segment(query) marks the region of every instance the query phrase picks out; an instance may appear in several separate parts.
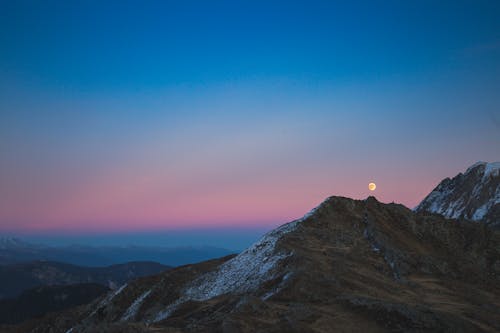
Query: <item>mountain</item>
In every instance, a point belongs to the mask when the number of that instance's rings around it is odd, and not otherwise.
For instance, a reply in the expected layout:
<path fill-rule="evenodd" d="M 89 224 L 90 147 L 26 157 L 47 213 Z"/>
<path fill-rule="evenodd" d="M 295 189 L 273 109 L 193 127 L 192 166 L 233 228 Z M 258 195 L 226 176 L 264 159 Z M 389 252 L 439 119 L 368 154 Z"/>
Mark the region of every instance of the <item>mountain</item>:
<path fill-rule="evenodd" d="M 207 246 L 195 247 L 176 247 L 120 246 L 104 246 L 100 247 L 76 245 L 70 246 L 48 246 L 28 243 L 16 238 L 9 238 L 5 237 L 0 239 L 0 265 L 4 265 L 39 260 L 62 262 L 83 266 L 104 266 L 133 261 L 153 261 L 170 266 L 175 266 L 193 263 L 230 254 L 232 251 L 225 249 Z"/>
<path fill-rule="evenodd" d="M 7 249 L 31 248 L 35 246 L 20 239 L 15 237 L 0 237 L 0 249 L 6 250 Z"/>
<path fill-rule="evenodd" d="M 381 332 L 392 331 L 403 332 L 500 332 L 500 233 L 481 224 L 447 219 L 439 215 L 416 213 L 402 205 L 381 203 L 372 197 L 365 200 L 356 200 L 340 197 L 330 197 L 302 218 L 284 225 L 266 234 L 262 239 L 240 254 L 176 268 L 158 275 L 134 280 L 88 305 L 8 329 L 4 332 L 125 332 Z"/>
<path fill-rule="evenodd" d="M 64 263 L 41 261 L 34 262 L 24 263 L 10 265 L 0 266 L 0 299 L 15 297 L 22 293 L 24 290 L 40 286 L 49 285 L 66 285 L 82 283 L 96 283 L 113 289 L 132 279 L 144 276 L 156 274 L 171 268 L 154 262 L 132 262 L 104 267 L 82 267 Z"/>
<path fill-rule="evenodd" d="M 13 324 L 18 323 L 30 318 L 40 317 L 49 312 L 59 311 L 80 305 L 88 303 L 109 291 L 109 288 L 99 284 L 87 284 L 80 284 L 60 286 L 43 286 L 24 291 L 18 298 L 0 300 L 0 323 L 5 324 Z"/>
<path fill-rule="evenodd" d="M 500 229 L 500 162 L 492 163 L 478 162 L 467 169 L 463 174 L 461 173 L 451 179 L 446 177 L 415 209 L 418 213 L 423 211 L 440 214 L 448 218 L 452 218 L 456 219 L 461 218 L 476 221 L 481 221 L 494 228 Z"/>

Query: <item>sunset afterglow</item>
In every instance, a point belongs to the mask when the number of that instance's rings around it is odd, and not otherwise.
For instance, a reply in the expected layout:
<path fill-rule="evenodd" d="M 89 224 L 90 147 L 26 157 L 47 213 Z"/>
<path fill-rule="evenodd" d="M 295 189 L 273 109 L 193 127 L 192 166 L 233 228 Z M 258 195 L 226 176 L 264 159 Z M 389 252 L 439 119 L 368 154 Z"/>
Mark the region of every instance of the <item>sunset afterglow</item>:
<path fill-rule="evenodd" d="M 29 10 L 15 1 L 2 4 L 1 34 L 0 71 L 0 180 L 0 229 L 7 230 L 40 231 L 47 230 L 144 230 L 166 228 L 274 226 L 301 216 L 331 194 L 363 199 L 374 193 L 381 202 L 396 201 L 413 208 L 441 179 L 479 160 L 497 160 L 500 139 L 498 19 L 487 19 L 478 10 L 462 8 L 450 12 L 445 5 L 436 4 L 432 12 L 416 4 L 341 6 L 326 2 L 316 5 L 291 3 L 284 9 L 273 3 L 247 4 L 226 3 L 223 10 L 209 2 L 199 2 L 197 6 L 150 1 L 138 9 L 106 3 L 64 2 L 64 6 L 34 2 Z M 374 192 L 367 191 L 367 179 L 383 185 Z M 418 30 L 416 21 L 425 21 L 430 30 Z M 352 22 L 345 17 L 360 18 Z"/>

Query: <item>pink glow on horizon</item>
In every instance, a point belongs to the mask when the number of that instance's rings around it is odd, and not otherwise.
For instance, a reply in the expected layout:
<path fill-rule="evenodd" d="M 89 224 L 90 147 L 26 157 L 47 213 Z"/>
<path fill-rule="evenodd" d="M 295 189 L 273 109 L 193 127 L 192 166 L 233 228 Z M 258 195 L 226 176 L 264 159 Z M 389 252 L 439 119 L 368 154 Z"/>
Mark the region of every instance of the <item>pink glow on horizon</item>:
<path fill-rule="evenodd" d="M 280 175 L 272 174 L 257 179 L 244 179 L 237 181 L 221 178 L 192 184 L 158 175 L 152 175 L 148 178 L 131 178 L 124 180 L 123 175 L 109 176 L 90 183 L 79 184 L 75 189 L 61 189 L 61 195 L 46 195 L 33 193 L 33 200 L 24 206 L 12 206 L 8 209 L 3 209 L 3 228 L 38 231 L 49 230 L 105 230 L 123 231 L 132 230 L 197 228 L 274 226 L 300 217 L 327 197 L 333 195 L 363 199 L 370 195 L 374 195 L 382 202 L 400 202 L 411 208 L 435 185 L 422 182 L 417 179 L 399 179 L 393 176 L 383 176 L 371 177 L 367 175 L 351 176 L 348 170 L 332 172 L 329 180 L 327 169 L 318 172 L 309 174 L 307 178 L 300 178 L 295 172 L 284 172 Z M 366 185 L 374 179 L 378 186 L 376 192 L 370 192 Z M 32 223 L 35 215 L 37 223 Z M 7 225 L 12 220 L 16 223 Z"/>
<path fill-rule="evenodd" d="M 61 164 L 62 158 L 51 161 L 44 167 L 34 163 L 26 163 L 9 171 L 2 180 L 4 186 L 0 190 L 0 227 L 4 230 L 21 230 L 42 231 L 46 230 L 117 231 L 163 229 L 274 226 L 300 217 L 331 195 L 363 199 L 373 194 L 382 202 L 398 202 L 412 208 L 421 200 L 445 177 L 458 173 L 472 163 L 456 163 L 457 167 L 453 170 L 439 162 L 425 165 L 409 151 L 406 155 L 394 154 L 392 150 L 355 149 L 366 144 L 366 140 L 353 141 L 351 148 L 342 136 L 347 127 L 341 128 L 339 132 L 319 131 L 333 137 L 312 136 L 309 128 L 304 129 L 294 123 L 290 128 L 283 128 L 279 119 L 245 129 L 217 126 L 209 130 L 196 127 L 178 137 L 174 142 L 162 132 L 121 151 L 104 162 L 93 160 L 82 167 L 72 159 L 63 160 L 69 164 Z M 377 185 L 376 191 L 370 192 L 367 186 L 373 180 Z M 198 136 L 210 138 L 206 140 L 191 140 Z M 354 127 L 359 133 L 365 130 Z M 299 122 L 307 127 L 307 121 Z"/>

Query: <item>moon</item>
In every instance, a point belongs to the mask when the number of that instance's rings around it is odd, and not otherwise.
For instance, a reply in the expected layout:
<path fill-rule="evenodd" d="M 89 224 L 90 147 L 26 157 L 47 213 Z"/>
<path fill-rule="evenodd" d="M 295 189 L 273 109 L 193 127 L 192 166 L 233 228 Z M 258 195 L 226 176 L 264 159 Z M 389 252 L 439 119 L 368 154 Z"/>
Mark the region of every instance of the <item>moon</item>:
<path fill-rule="evenodd" d="M 370 191 L 374 191 L 376 188 L 377 187 L 375 183 L 371 182 L 372 183 L 369 183 L 368 187 Z"/>

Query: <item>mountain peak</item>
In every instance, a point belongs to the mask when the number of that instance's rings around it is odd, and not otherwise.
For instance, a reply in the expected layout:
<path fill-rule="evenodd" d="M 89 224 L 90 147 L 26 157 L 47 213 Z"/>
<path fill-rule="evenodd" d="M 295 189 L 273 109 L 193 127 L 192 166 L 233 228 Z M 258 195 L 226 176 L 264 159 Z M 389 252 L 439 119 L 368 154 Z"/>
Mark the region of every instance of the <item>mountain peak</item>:
<path fill-rule="evenodd" d="M 368 203 L 379 203 L 379 202 L 375 196 L 369 195 L 371 196 L 369 196 L 364 200 Z"/>
<path fill-rule="evenodd" d="M 484 166 L 487 164 L 488 164 L 488 162 L 480 161 L 479 161 L 475 163 L 469 167 L 467 169 L 465 173 L 466 174 L 479 167 Z"/>
<path fill-rule="evenodd" d="M 481 161 L 476 163 L 470 167 L 466 170 L 465 175 L 475 171 L 481 173 L 483 176 L 483 178 L 494 177 L 498 176 L 500 172 L 500 162 L 485 162 Z"/>
<path fill-rule="evenodd" d="M 453 178 L 445 178 L 415 209 L 415 211 L 424 211 L 440 214 L 448 218 L 462 218 L 477 221 L 482 221 L 493 227 L 500 227 L 500 162 L 478 162 L 466 169 L 465 173 L 461 173 Z"/>
<path fill-rule="evenodd" d="M 184 294 L 165 309 L 156 314 L 154 318 L 150 319 L 151 322 L 158 322 L 165 319 L 182 304 L 191 301 L 203 301 L 229 293 L 240 293 L 257 292 L 260 287 L 267 282 L 277 278 L 282 272 L 278 269 L 283 261 L 292 255 L 292 252 L 278 247 L 278 243 L 282 242 L 286 235 L 295 231 L 299 224 L 315 216 L 319 210 L 335 197 L 329 197 L 302 217 L 279 227 L 266 234 L 258 241 L 241 253 L 223 263 L 215 270 L 202 275 L 184 287 Z M 267 292 L 260 297 L 267 298 L 271 296 L 273 292 Z"/>

